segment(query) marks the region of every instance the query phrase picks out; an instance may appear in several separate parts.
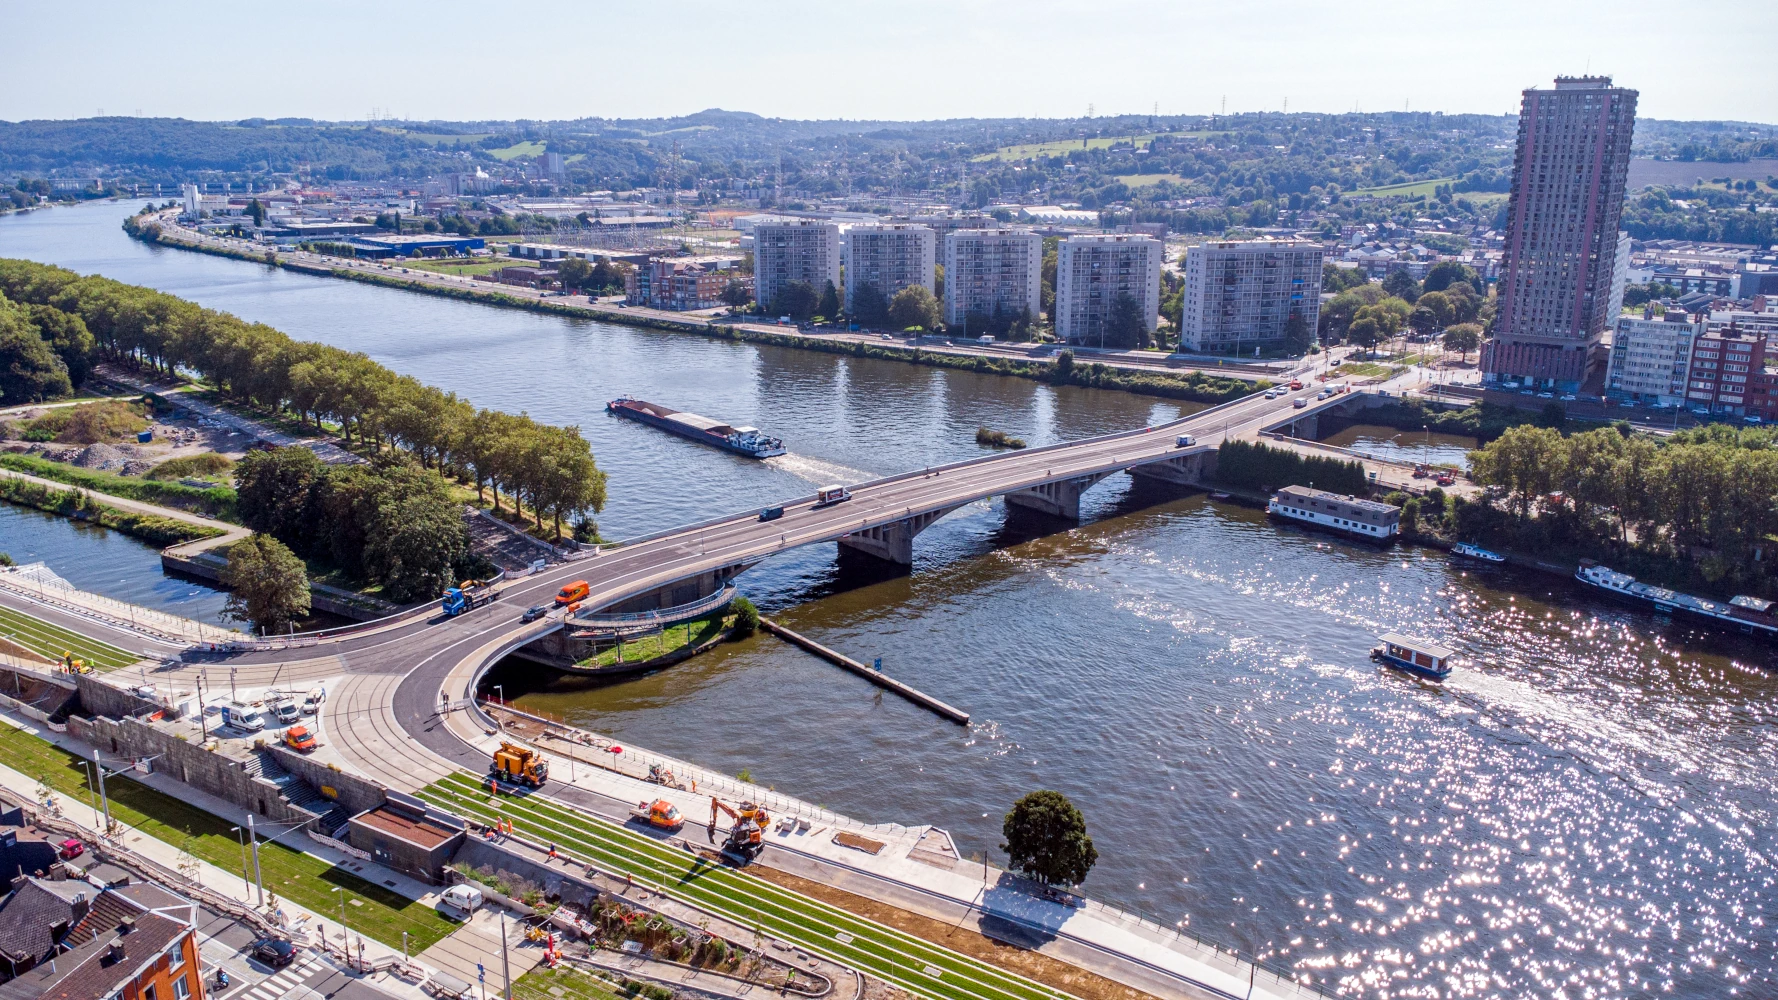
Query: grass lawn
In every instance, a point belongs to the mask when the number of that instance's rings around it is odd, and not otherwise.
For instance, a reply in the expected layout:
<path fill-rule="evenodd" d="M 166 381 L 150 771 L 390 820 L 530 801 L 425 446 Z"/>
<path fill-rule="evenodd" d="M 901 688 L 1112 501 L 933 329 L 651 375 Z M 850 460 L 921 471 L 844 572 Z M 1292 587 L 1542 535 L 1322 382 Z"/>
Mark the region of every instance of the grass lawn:
<path fill-rule="evenodd" d="M 503 161 L 509 161 L 521 156 L 541 156 L 546 150 L 544 143 L 533 141 L 522 141 L 508 147 L 488 151 L 496 158 Z"/>
<path fill-rule="evenodd" d="M 411 949 L 417 953 L 446 936 L 458 926 L 427 905 L 402 896 L 321 859 L 263 838 L 259 850 L 261 875 L 267 891 L 304 906 L 334 922 L 342 904 L 336 886 L 345 892 L 347 923 L 354 930 L 389 945 L 400 946 L 403 931 L 409 932 Z M 230 872 L 241 870 L 241 847 L 229 823 L 190 804 L 123 777 L 111 777 L 105 782 L 113 818 Z M 0 725 L 0 754 L 7 765 L 48 785 L 60 794 L 79 801 L 89 801 L 86 776 L 77 756 L 12 726 Z"/>
<path fill-rule="evenodd" d="M 565 964 L 555 969 L 540 966 L 513 982 L 513 995 L 516 1000 L 611 1000 L 617 1000 L 627 994 L 620 994 L 613 983 L 574 965 Z"/>
<path fill-rule="evenodd" d="M 678 899 L 718 913 L 769 935 L 800 945 L 932 1000 L 1067 1000 L 1067 994 L 906 933 L 620 827 L 535 795 L 513 794 L 491 806 L 480 778 L 459 772 L 424 789 L 420 796 L 455 814 L 487 822 L 501 816 L 512 820 L 520 837 L 551 841 L 574 858 L 609 872 L 627 873 L 668 890 Z"/>
<path fill-rule="evenodd" d="M 1457 178 L 1438 178 L 1421 181 L 1353 190 L 1348 194 L 1356 196 L 1393 197 L 1413 197 L 1417 195 L 1432 197 L 1437 186 L 1454 183 Z"/>
<path fill-rule="evenodd" d="M 1088 138 L 1084 140 L 1078 138 L 1039 143 L 1001 147 L 993 152 L 972 157 L 972 162 L 983 162 L 995 160 L 1012 161 L 1047 156 L 1062 156 L 1071 151 L 1085 149 L 1105 149 L 1117 144 L 1129 142 L 1140 148 L 1152 142 L 1159 134 L 1153 133 L 1144 135 Z"/>
<path fill-rule="evenodd" d="M 1139 174 L 1118 176 L 1114 179 L 1122 182 L 1128 187 L 1133 189 L 1151 186 L 1164 182 L 1168 182 L 1182 185 L 1190 183 L 1188 179 L 1175 174 L 1161 173 Z"/>
<path fill-rule="evenodd" d="M 50 659 L 59 661 L 67 651 L 101 671 L 112 670 L 135 662 L 140 658 L 119 648 L 78 634 L 10 608 L 0 607 L 0 634 Z"/>
<path fill-rule="evenodd" d="M 734 615 L 713 613 L 687 622 L 667 627 L 663 632 L 626 641 L 621 644 L 623 653 L 622 662 L 633 664 L 662 656 L 689 645 L 699 644 L 715 637 L 725 628 L 733 624 Z M 617 644 L 579 662 L 580 666 L 613 666 L 619 662 Z"/>
<path fill-rule="evenodd" d="M 402 262 L 403 267 L 459 276 L 469 276 L 489 273 L 522 263 L 511 258 L 501 257 L 490 259 L 485 258 L 465 259 L 461 258 L 409 259 Z"/>
<path fill-rule="evenodd" d="M 1401 369 L 1390 366 L 1371 362 L 1348 362 L 1340 365 L 1335 371 L 1340 374 L 1367 377 L 1389 377 Z"/>

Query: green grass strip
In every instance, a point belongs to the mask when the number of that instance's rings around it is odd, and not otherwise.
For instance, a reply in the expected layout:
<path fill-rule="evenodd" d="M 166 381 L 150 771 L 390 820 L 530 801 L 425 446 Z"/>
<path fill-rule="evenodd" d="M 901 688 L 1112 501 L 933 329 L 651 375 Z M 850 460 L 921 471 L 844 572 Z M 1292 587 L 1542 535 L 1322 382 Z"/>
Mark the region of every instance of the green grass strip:
<path fill-rule="evenodd" d="M 550 840 L 603 870 L 627 873 L 668 889 L 688 901 L 819 952 L 926 997 L 948 1000 L 1058 1000 L 1069 995 L 829 905 L 707 861 L 597 818 L 533 796 L 503 798 L 491 807 L 485 787 L 469 775 L 456 773 L 421 791 L 422 796 L 453 812 L 485 821 L 501 816 L 514 820 L 523 836 Z"/>
<path fill-rule="evenodd" d="M 344 905 L 347 924 L 353 931 L 392 946 L 401 946 L 403 930 L 408 932 L 411 951 L 419 952 L 459 927 L 426 904 L 412 900 L 324 860 L 262 837 L 259 851 L 261 876 L 267 892 L 301 905 L 334 922 Z M 122 776 L 105 779 L 112 818 L 226 871 L 241 871 L 242 848 L 229 823 L 190 804 Z M 80 757 L 24 731 L 0 723 L 0 761 L 77 801 L 96 803 L 97 793 L 90 790 Z M 232 892 L 237 886 L 215 887 Z"/>
<path fill-rule="evenodd" d="M 117 647 L 95 640 L 10 608 L 0 607 L 0 635 L 46 658 L 60 662 L 67 652 L 100 670 L 110 670 L 136 662 L 140 658 Z"/>

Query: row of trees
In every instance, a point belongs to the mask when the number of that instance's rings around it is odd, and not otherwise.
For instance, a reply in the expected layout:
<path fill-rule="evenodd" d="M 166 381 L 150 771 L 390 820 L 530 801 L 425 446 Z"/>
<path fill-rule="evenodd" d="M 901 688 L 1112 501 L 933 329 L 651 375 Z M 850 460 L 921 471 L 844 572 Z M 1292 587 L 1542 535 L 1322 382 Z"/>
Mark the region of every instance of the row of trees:
<path fill-rule="evenodd" d="M 1711 579 L 1727 574 L 1761 576 L 1778 524 L 1778 437 L 1769 429 L 1739 429 L 1717 424 L 1674 435 L 1663 442 L 1633 434 L 1627 424 L 1564 436 L 1554 427 L 1515 426 L 1472 455 L 1472 477 L 1500 490 L 1506 511 L 1522 524 L 1546 519 L 1563 525 L 1575 541 L 1607 540 L 1648 555 L 1698 560 Z"/>
<path fill-rule="evenodd" d="M 371 451 L 405 449 L 418 463 L 474 482 L 480 496 L 491 486 L 497 511 L 505 492 L 522 516 L 526 505 L 561 532 L 564 519 L 603 509 L 606 481 L 578 427 L 548 427 L 526 416 L 475 408 L 469 401 L 393 372 L 362 354 L 322 344 L 296 341 L 276 329 L 205 308 L 161 292 L 28 261 L 0 260 L 0 294 L 49 312 L 36 325 L 76 346 L 69 350 L 88 368 L 94 357 L 108 357 L 170 375 L 178 371 L 198 372 L 230 398 L 294 416 L 304 425 L 333 422 L 347 440 Z"/>
<path fill-rule="evenodd" d="M 1328 267 L 1323 288 L 1337 292 L 1321 311 L 1321 339 L 1327 343 L 1348 342 L 1369 349 L 1411 332 L 1428 339 L 1442 336 L 1446 348 L 1466 355 L 1478 347 L 1493 304 L 1479 291 L 1480 279 L 1470 267 L 1446 261 L 1431 268 L 1424 283 L 1415 281 L 1405 270 L 1391 271 L 1380 285 L 1368 282 L 1358 270 Z"/>
<path fill-rule="evenodd" d="M 461 509 L 439 477 L 419 467 L 412 457 L 386 452 L 368 464 L 326 465 L 305 447 L 250 452 L 237 466 L 237 509 L 245 525 L 282 543 L 301 556 L 337 567 L 352 579 L 381 586 L 387 597 L 399 604 L 435 595 L 458 579 L 480 575 L 487 567 L 473 558 Z"/>
<path fill-rule="evenodd" d="M 10 404 L 30 403 L 67 395 L 84 380 L 90 368 L 93 338 L 80 319 L 50 307 L 15 303 L 0 291 L 0 399 Z"/>

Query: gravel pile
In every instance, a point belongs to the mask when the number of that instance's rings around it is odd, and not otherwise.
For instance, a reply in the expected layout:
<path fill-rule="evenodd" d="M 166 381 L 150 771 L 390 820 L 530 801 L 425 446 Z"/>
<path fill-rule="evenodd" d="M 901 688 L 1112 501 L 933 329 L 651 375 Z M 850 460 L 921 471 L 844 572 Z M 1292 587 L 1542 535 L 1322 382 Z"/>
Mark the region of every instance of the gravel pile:
<path fill-rule="evenodd" d="M 84 448 L 72 462 L 77 467 L 102 471 L 121 471 L 129 458 L 122 450 L 109 444 L 97 443 Z"/>

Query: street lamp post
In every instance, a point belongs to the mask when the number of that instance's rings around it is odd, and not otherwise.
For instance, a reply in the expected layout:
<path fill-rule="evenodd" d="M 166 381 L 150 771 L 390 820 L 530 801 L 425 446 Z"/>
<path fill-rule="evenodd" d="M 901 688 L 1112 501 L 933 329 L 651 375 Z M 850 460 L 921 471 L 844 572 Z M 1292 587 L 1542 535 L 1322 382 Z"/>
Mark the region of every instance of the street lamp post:
<path fill-rule="evenodd" d="M 230 831 L 237 833 L 237 838 L 241 851 L 242 872 L 244 885 L 244 892 L 251 893 L 253 884 L 249 874 L 247 859 L 247 850 L 243 826 L 233 826 Z"/>
<path fill-rule="evenodd" d="M 249 811 L 248 816 L 248 838 L 251 845 L 254 871 L 254 878 L 257 888 L 258 905 L 264 908 L 265 898 L 257 842 L 257 837 L 254 830 L 254 815 Z"/>
<path fill-rule="evenodd" d="M 94 797 L 94 782 L 90 762 L 83 759 L 79 761 L 86 775 L 86 782 L 89 802 L 89 806 L 96 814 L 98 811 L 98 804 Z"/>

